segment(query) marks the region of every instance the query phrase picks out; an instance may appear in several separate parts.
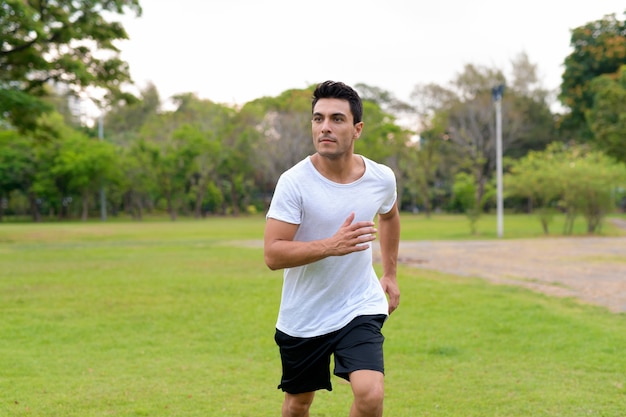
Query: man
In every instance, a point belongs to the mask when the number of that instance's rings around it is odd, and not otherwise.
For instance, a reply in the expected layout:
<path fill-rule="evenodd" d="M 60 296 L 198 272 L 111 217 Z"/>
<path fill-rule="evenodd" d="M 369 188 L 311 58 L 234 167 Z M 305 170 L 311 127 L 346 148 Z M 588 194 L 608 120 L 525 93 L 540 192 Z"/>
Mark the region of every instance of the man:
<path fill-rule="evenodd" d="M 400 230 L 395 177 L 391 169 L 354 153 L 354 145 L 363 130 L 361 99 L 352 88 L 340 82 L 326 81 L 315 88 L 312 104 L 312 136 L 316 153 L 306 158 L 281 175 L 268 211 L 264 240 L 265 262 L 271 270 L 284 269 L 284 280 L 275 338 L 280 350 L 283 374 L 279 387 L 286 393 L 281 412 L 283 417 L 307 417 L 317 389 L 333 390 L 330 379 L 330 356 L 334 356 L 334 374 L 350 382 L 354 397 L 350 417 L 382 417 L 384 390 L 383 337 L 381 328 L 388 315 L 398 307 L 400 294 L 396 278 L 396 265 Z M 371 243 L 378 234 L 384 275 L 379 280 L 373 268 Z M 378 215 L 378 229 L 373 221 Z"/>

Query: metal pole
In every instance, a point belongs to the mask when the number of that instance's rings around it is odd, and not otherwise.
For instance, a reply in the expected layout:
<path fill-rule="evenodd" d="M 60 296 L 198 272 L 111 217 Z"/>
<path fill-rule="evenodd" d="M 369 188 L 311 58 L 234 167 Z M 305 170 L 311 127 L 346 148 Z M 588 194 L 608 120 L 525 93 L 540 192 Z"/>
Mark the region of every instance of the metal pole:
<path fill-rule="evenodd" d="M 502 122 L 501 107 L 502 91 L 501 86 L 497 89 L 499 94 L 494 95 L 495 100 L 496 118 L 496 154 L 497 162 L 496 160 L 497 182 L 497 232 L 500 239 L 503 235 L 503 190 L 502 177 L 503 173 L 502 160 Z"/>
<path fill-rule="evenodd" d="M 104 185 L 105 184 L 101 184 L 100 195 L 100 204 L 101 220 L 106 222 L 107 216 L 106 203 L 106 199 Z M 103 139 L 103 113 L 101 113 L 99 117 L 98 130 L 98 137 L 101 142 Z"/>

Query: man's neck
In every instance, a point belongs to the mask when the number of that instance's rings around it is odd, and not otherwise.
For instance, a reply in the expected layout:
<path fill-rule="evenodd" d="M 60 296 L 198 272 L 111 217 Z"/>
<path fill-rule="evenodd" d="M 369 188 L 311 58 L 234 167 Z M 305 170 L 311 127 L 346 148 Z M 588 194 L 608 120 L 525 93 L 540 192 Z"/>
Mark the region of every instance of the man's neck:
<path fill-rule="evenodd" d="M 315 154 L 311 156 L 311 161 L 316 170 L 324 177 L 334 182 L 342 184 L 347 184 L 358 180 L 364 173 L 365 169 L 365 165 L 362 158 L 359 155 L 351 154 L 335 159 L 325 157 L 316 152 Z"/>

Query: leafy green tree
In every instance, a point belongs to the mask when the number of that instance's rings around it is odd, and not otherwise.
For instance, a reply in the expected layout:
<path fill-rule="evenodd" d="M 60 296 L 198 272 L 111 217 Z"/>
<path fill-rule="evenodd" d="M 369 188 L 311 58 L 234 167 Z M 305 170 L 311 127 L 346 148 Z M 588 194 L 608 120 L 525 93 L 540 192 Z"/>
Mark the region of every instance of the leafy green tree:
<path fill-rule="evenodd" d="M 253 141 L 258 137 L 252 130 L 245 126 L 236 124 L 236 128 L 226 137 L 221 140 L 223 152 L 223 157 L 218 168 L 218 173 L 221 182 L 220 187 L 223 191 L 224 199 L 223 201 L 230 204 L 229 210 L 225 206 L 223 212 L 231 211 L 233 215 L 237 215 L 250 204 L 251 193 L 253 189 L 254 175 L 253 161 L 255 160 L 256 156 L 253 150 Z"/>
<path fill-rule="evenodd" d="M 149 170 L 154 181 L 158 186 L 157 192 L 154 198 L 156 207 L 161 199 L 165 199 L 166 209 L 173 221 L 177 218 L 178 211 L 182 204 L 184 193 L 184 188 L 186 175 L 185 162 L 179 155 L 179 148 L 184 145 L 173 140 L 173 135 L 177 128 L 183 123 L 174 112 L 163 112 L 148 118 L 131 145 L 132 151 L 142 162 L 146 158 L 149 162 Z M 135 172 L 135 175 L 146 176 L 145 172 L 140 173 Z M 140 157 L 138 155 L 146 153 Z"/>
<path fill-rule="evenodd" d="M 109 189 L 122 196 L 122 203 L 125 210 L 131 215 L 133 219 L 141 220 L 145 209 L 150 210 L 154 208 L 155 201 L 159 193 L 159 188 L 156 177 L 156 168 L 154 165 L 158 158 L 159 150 L 155 144 L 149 142 L 144 139 L 138 139 L 127 147 L 121 148 L 121 152 L 119 164 L 120 170 L 123 174 L 119 181 L 115 182 L 112 188 L 109 184 Z"/>
<path fill-rule="evenodd" d="M 537 64 L 532 63 L 526 53 L 520 53 L 512 61 L 512 77 L 506 80 L 511 82 L 507 89 L 505 98 L 508 104 L 506 118 L 503 122 L 511 126 L 504 126 L 508 131 L 512 131 L 515 137 L 509 139 L 503 156 L 516 159 L 524 156 L 530 151 L 544 150 L 551 142 L 562 140 L 554 122 L 554 115 L 550 108 L 551 94 L 541 83 L 538 74 L 538 68 Z"/>
<path fill-rule="evenodd" d="M 251 164 L 255 172 L 255 176 L 260 186 L 260 192 L 265 195 L 271 195 L 280 174 L 294 165 L 308 155 L 314 152 L 313 142 L 311 136 L 311 99 L 314 86 L 304 89 L 288 89 L 276 97 L 264 97 L 250 102 L 243 106 L 238 114 L 236 123 L 238 130 L 244 132 L 249 141 L 254 157 Z"/>
<path fill-rule="evenodd" d="M 185 200 L 185 188 L 187 184 L 189 161 L 187 157 L 184 140 L 174 137 L 176 131 L 183 123 L 175 112 L 169 112 L 156 115 L 143 126 L 138 139 L 146 142 L 152 148 L 150 165 L 153 169 L 155 181 L 158 186 L 157 200 L 165 199 L 166 209 L 170 216 L 171 220 L 176 220 Z"/>
<path fill-rule="evenodd" d="M 33 142 L 31 138 L 23 136 L 12 130 L 0 131 L 0 222 L 3 218 L 4 208 L 4 202 L 10 203 L 10 195 L 15 191 L 23 193 L 31 187 L 35 173 L 35 156 L 33 150 Z"/>
<path fill-rule="evenodd" d="M 150 118 L 156 116 L 160 109 L 162 104 L 157 88 L 152 84 L 148 84 L 140 93 L 140 97 L 135 101 L 129 103 L 123 102 L 112 103 L 103 119 L 103 131 L 105 140 L 126 147 L 132 144 L 136 139 L 137 134 Z"/>
<path fill-rule="evenodd" d="M 537 208 L 550 208 L 556 202 L 567 215 L 563 233 L 571 235 L 574 221 L 578 215 L 584 215 L 589 233 L 595 233 L 600 230 L 604 217 L 616 208 L 615 189 L 626 187 L 626 166 L 601 152 L 592 150 L 589 146 L 573 145 L 568 146 L 560 143 L 554 143 L 544 151 L 530 153 L 523 159 L 515 163 L 505 180 L 507 194 L 533 198 Z M 548 233 L 548 225 L 552 211 L 539 215 L 545 232 Z"/>
<path fill-rule="evenodd" d="M 393 165 L 395 160 L 409 138 L 409 132 L 403 129 L 397 124 L 394 116 L 384 111 L 377 103 L 365 100 L 363 103 L 364 111 L 363 119 L 364 125 L 363 131 L 360 138 L 355 142 L 355 152 L 382 163 Z"/>
<path fill-rule="evenodd" d="M 614 199 L 615 190 L 619 187 L 626 188 L 626 167 L 622 164 L 616 163 L 615 160 L 598 151 L 594 151 L 584 147 L 573 147 L 562 153 L 561 172 L 563 176 L 561 180 L 562 189 L 561 204 L 569 216 L 563 233 L 572 234 L 574 218 L 581 213 L 587 224 L 587 232 L 592 234 L 600 231 L 603 221 L 607 214 L 614 210 L 616 205 Z"/>
<path fill-rule="evenodd" d="M 100 87 L 106 92 L 104 100 L 109 102 L 127 96 L 121 92 L 123 83 L 130 80 L 128 65 L 118 57 L 119 51 L 114 41 L 127 39 L 127 34 L 119 22 L 109 22 L 104 18 L 113 14 L 122 14 L 128 9 L 140 16 L 141 10 L 138 0 L 49 1 L 39 0 L 5 0 L 0 5 L 0 37 L 2 45 L 0 52 L 0 114 L 21 130 L 35 130 L 37 117 L 43 112 L 51 110 L 52 106 L 41 99 L 51 93 L 50 83 L 61 83 L 78 95 L 87 87 Z"/>
<path fill-rule="evenodd" d="M 616 79 L 611 75 L 602 75 L 594 79 L 591 83 L 591 88 L 594 93 L 593 103 L 591 107 L 585 114 L 588 126 L 594 136 L 594 143 L 608 155 L 626 163 L 626 65 L 623 65 L 620 70 Z"/>
<path fill-rule="evenodd" d="M 237 171 L 245 173 L 251 155 L 240 164 L 240 159 L 228 161 L 231 156 L 241 151 L 233 141 L 239 138 L 233 133 L 235 110 L 229 107 L 214 103 L 209 100 L 200 100 L 193 94 L 186 93 L 175 97 L 177 108 L 173 111 L 160 113 L 148 118 L 138 134 L 138 139 L 151 158 L 151 175 L 141 174 L 144 179 L 148 176 L 154 178 L 159 190 L 157 198 L 165 198 L 167 210 L 172 220 L 176 219 L 179 212 L 192 212 L 199 217 L 207 194 L 215 192 L 214 185 L 230 181 L 230 173 Z M 231 186 L 226 186 L 228 194 L 232 197 L 233 192 Z M 223 167 L 232 163 L 234 167 L 230 170 Z"/>
<path fill-rule="evenodd" d="M 550 226 L 557 211 L 556 206 L 562 190 L 560 178 L 560 167 L 552 163 L 553 159 L 553 153 L 538 151 L 531 151 L 524 157 L 513 162 L 503 181 L 504 185 L 505 197 L 520 197 L 528 199 L 531 212 L 537 213 L 545 235 L 549 234 Z"/>
<path fill-rule="evenodd" d="M 430 129 L 422 131 L 418 142 L 409 142 L 401 158 L 402 164 L 402 171 L 406 177 L 405 186 L 411 197 L 410 207 L 415 208 L 419 202 L 428 218 L 432 212 L 432 201 L 437 200 L 437 194 L 441 192 L 441 185 L 445 180 L 442 174 L 445 167 L 444 161 L 449 157 L 449 142 L 443 139 L 443 133 L 435 126 Z"/>
<path fill-rule="evenodd" d="M 457 152 L 452 154 L 463 155 L 463 160 L 459 168 L 473 175 L 475 183 L 475 206 L 480 207 L 489 183 L 495 175 L 497 156 L 496 151 L 495 112 L 491 89 L 498 84 L 507 85 L 502 100 L 502 120 L 503 124 L 502 141 L 504 155 L 520 156 L 534 148 L 541 148 L 554 139 L 550 112 L 547 100 L 547 92 L 537 83 L 536 66 L 530 63 L 526 55 L 522 54 L 512 62 L 514 70 L 510 83 L 507 81 L 501 69 L 467 65 L 461 73 L 446 86 L 433 84 L 417 86 L 412 95 L 415 105 L 416 112 L 420 117 L 424 132 L 436 125 L 441 135 L 457 148 Z"/>
<path fill-rule="evenodd" d="M 92 198 L 103 185 L 105 181 L 114 175 L 116 163 L 116 154 L 113 144 L 88 137 L 79 132 L 66 132 L 61 142 L 50 172 L 54 177 L 66 179 L 66 195 L 81 197 L 81 218 L 84 222 L 88 217 L 90 203 Z"/>
<path fill-rule="evenodd" d="M 185 142 L 188 165 L 188 184 L 187 191 L 195 218 L 203 215 L 203 207 L 207 204 L 206 197 L 211 196 L 212 186 L 228 180 L 219 177 L 232 152 L 236 155 L 239 151 L 232 138 L 244 140 L 240 135 L 232 133 L 236 130 L 236 112 L 233 108 L 207 100 L 201 100 L 192 94 L 176 96 L 179 105 L 175 113 L 184 124 L 174 132 L 174 139 Z M 239 173 L 246 173 L 250 170 L 247 158 L 238 169 Z M 228 187 L 229 196 L 233 196 L 231 187 Z"/>
<path fill-rule="evenodd" d="M 465 172 L 460 172 L 455 175 L 453 187 L 453 197 L 462 208 L 470 223 L 470 231 L 474 236 L 477 232 L 476 225 L 481 216 L 486 205 L 490 200 L 494 198 L 494 192 L 495 188 L 492 182 L 487 184 L 486 189 L 478 202 L 476 199 L 476 184 L 472 175 Z"/>
<path fill-rule="evenodd" d="M 562 130 L 571 133 L 575 139 L 589 140 L 593 138 L 593 134 L 586 120 L 587 111 L 593 107 L 594 93 L 591 83 L 595 78 L 604 74 L 616 74 L 622 65 L 626 64 L 626 21 L 618 20 L 614 13 L 601 19 L 590 22 L 572 31 L 570 44 L 573 48 L 571 54 L 566 57 L 564 62 L 565 70 L 562 77 L 559 99 L 569 110 L 561 122 Z"/>
<path fill-rule="evenodd" d="M 202 209 L 205 197 L 209 190 L 209 185 L 215 181 L 218 167 L 222 158 L 222 146 L 217 137 L 211 132 L 203 131 L 192 125 L 184 125 L 174 132 L 174 138 L 186 142 L 187 155 L 190 162 L 187 168 L 189 169 L 188 176 L 190 182 L 189 191 L 193 207 L 194 217 L 199 218 L 202 214 Z"/>
<path fill-rule="evenodd" d="M 72 130 L 65 125 L 64 118 L 60 113 L 50 112 L 41 115 L 37 120 L 34 130 L 28 134 L 32 137 L 32 147 L 34 167 L 32 183 L 23 190 L 28 196 L 31 214 L 35 222 L 40 221 L 43 214 L 56 215 L 60 218 L 66 216 L 69 207 L 67 203 L 71 197 L 68 193 L 67 178 L 52 176 L 51 171 L 54 165 L 54 161 L 58 155 L 61 144 L 65 133 Z"/>
<path fill-rule="evenodd" d="M 105 182 L 113 180 L 118 173 L 114 146 L 87 136 L 83 133 L 66 125 L 60 113 L 48 113 L 38 118 L 37 129 L 32 132 L 33 138 L 30 142 L 24 142 L 25 138 L 16 141 L 32 147 L 28 155 L 29 164 L 18 164 L 22 178 L 26 178 L 21 185 L 22 191 L 28 194 L 34 219 L 39 221 L 42 208 L 51 213 L 56 212 L 59 217 L 65 217 L 69 214 L 73 201 L 81 201 L 80 211 L 82 220 L 87 219 L 89 209 L 94 197 Z"/>

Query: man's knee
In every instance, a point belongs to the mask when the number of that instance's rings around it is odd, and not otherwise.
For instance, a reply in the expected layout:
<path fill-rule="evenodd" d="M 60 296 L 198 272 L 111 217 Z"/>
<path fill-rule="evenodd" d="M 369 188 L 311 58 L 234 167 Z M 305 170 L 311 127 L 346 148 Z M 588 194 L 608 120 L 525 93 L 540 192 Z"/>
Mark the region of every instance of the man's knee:
<path fill-rule="evenodd" d="M 354 399 L 356 407 L 361 410 L 367 410 L 374 411 L 381 410 L 383 405 L 384 397 L 384 390 L 382 386 L 376 385 L 366 389 L 362 389 L 355 393 Z"/>
<path fill-rule="evenodd" d="M 286 393 L 285 398 L 282 409 L 282 413 L 283 417 L 305 417 L 309 416 L 309 410 L 312 403 L 314 397 L 314 393 L 312 391 L 311 393 L 293 394 Z"/>
<path fill-rule="evenodd" d="M 360 415 L 371 415 L 375 416 L 382 415 L 384 396 L 384 378 L 382 374 L 374 371 L 359 371 L 352 374 L 350 379 L 352 386 L 354 397 L 354 408 L 359 411 Z"/>

